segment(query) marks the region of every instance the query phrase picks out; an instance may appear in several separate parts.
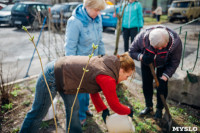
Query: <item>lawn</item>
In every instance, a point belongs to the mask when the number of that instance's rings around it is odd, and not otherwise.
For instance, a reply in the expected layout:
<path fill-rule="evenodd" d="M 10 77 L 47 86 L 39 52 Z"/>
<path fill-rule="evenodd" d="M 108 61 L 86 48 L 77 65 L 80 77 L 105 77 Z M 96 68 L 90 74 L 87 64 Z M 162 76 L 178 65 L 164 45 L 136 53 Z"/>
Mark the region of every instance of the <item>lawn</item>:
<path fill-rule="evenodd" d="M 160 22 L 157 22 L 156 18 L 148 17 L 144 17 L 144 25 L 151 25 L 156 24 L 160 24 L 168 22 L 168 20 L 167 15 L 162 15 L 160 18 Z"/>

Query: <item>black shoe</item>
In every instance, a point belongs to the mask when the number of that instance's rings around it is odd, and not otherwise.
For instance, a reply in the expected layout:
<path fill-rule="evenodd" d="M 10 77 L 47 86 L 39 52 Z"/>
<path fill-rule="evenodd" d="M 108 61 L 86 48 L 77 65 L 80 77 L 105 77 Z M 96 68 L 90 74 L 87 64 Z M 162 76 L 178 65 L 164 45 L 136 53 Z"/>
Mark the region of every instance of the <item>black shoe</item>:
<path fill-rule="evenodd" d="M 155 120 L 163 118 L 162 117 L 162 110 L 161 109 L 157 109 L 154 117 Z"/>
<path fill-rule="evenodd" d="M 87 112 L 86 110 L 86 115 L 90 117 L 93 117 L 93 113 L 89 110 Z"/>
<path fill-rule="evenodd" d="M 146 107 L 145 109 L 140 112 L 140 116 L 143 116 L 149 114 L 153 114 L 153 108 L 151 107 Z"/>

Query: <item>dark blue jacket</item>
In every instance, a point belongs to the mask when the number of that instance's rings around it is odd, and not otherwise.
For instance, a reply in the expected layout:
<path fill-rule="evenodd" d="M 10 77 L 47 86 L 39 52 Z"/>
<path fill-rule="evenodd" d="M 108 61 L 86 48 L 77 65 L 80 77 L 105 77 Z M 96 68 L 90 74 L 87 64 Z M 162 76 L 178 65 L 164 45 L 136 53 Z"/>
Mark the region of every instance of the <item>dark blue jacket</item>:
<path fill-rule="evenodd" d="M 176 70 L 179 65 L 181 59 L 182 51 L 182 44 L 181 39 L 180 39 L 178 34 L 172 30 L 166 27 L 162 26 L 156 26 L 144 30 L 139 33 L 135 38 L 129 51 L 130 56 L 134 59 L 139 60 L 140 54 L 144 54 L 147 50 L 148 51 L 156 55 L 154 61 L 154 66 L 157 67 L 164 67 L 165 69 L 163 73 L 163 75 L 164 75 L 169 78 L 174 74 Z M 166 48 L 165 48 L 161 50 L 157 50 L 157 51 L 150 45 L 149 36 L 150 31 L 154 29 L 155 28 L 166 28 L 169 34 L 169 42 Z"/>

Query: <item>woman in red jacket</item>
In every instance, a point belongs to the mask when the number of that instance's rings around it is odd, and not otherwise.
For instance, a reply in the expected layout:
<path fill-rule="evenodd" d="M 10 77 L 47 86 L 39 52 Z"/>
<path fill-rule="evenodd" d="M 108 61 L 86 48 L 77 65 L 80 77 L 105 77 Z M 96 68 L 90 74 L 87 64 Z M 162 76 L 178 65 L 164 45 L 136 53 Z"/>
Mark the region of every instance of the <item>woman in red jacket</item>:
<path fill-rule="evenodd" d="M 99 95 L 98 92 L 102 91 L 111 109 L 115 112 L 122 115 L 128 115 L 131 117 L 134 115 L 132 109 L 120 103 L 117 96 L 116 91 L 116 85 L 120 82 L 127 79 L 135 70 L 135 65 L 131 57 L 127 54 L 122 54 L 124 55 L 116 56 L 92 57 L 87 68 L 89 71 L 86 73 L 79 91 L 79 93 L 90 93 L 93 102 L 98 112 L 103 111 L 102 117 L 104 121 L 109 114 L 109 112 Z M 89 57 L 85 56 L 66 56 L 61 58 L 56 61 L 51 62 L 46 66 L 44 70 L 47 81 L 52 94 L 53 98 L 56 96 L 57 90 L 63 99 L 65 106 L 67 123 L 66 121 L 66 129 L 69 121 L 71 109 L 80 80 L 82 76 L 83 70 L 88 61 Z M 40 74 L 38 80 L 36 84 L 36 90 L 35 99 L 31 109 L 26 116 L 24 121 L 20 132 L 37 132 L 42 121 L 51 105 L 50 99 L 46 85 L 42 74 Z M 79 104 L 77 99 L 76 101 L 73 113 L 71 122 L 70 133 L 80 133 L 82 132 L 78 114 L 79 110 Z"/>

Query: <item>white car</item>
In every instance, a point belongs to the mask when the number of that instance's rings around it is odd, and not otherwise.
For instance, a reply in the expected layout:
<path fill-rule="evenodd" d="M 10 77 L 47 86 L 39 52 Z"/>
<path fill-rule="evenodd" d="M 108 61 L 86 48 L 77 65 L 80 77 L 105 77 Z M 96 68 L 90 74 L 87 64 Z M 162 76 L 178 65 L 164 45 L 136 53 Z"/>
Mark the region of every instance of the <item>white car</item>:
<path fill-rule="evenodd" d="M 7 5 L 7 6 L 0 10 L 0 24 L 9 24 L 11 27 L 13 25 L 11 21 L 11 10 L 14 5 L 15 4 L 10 4 L 12 5 Z"/>

